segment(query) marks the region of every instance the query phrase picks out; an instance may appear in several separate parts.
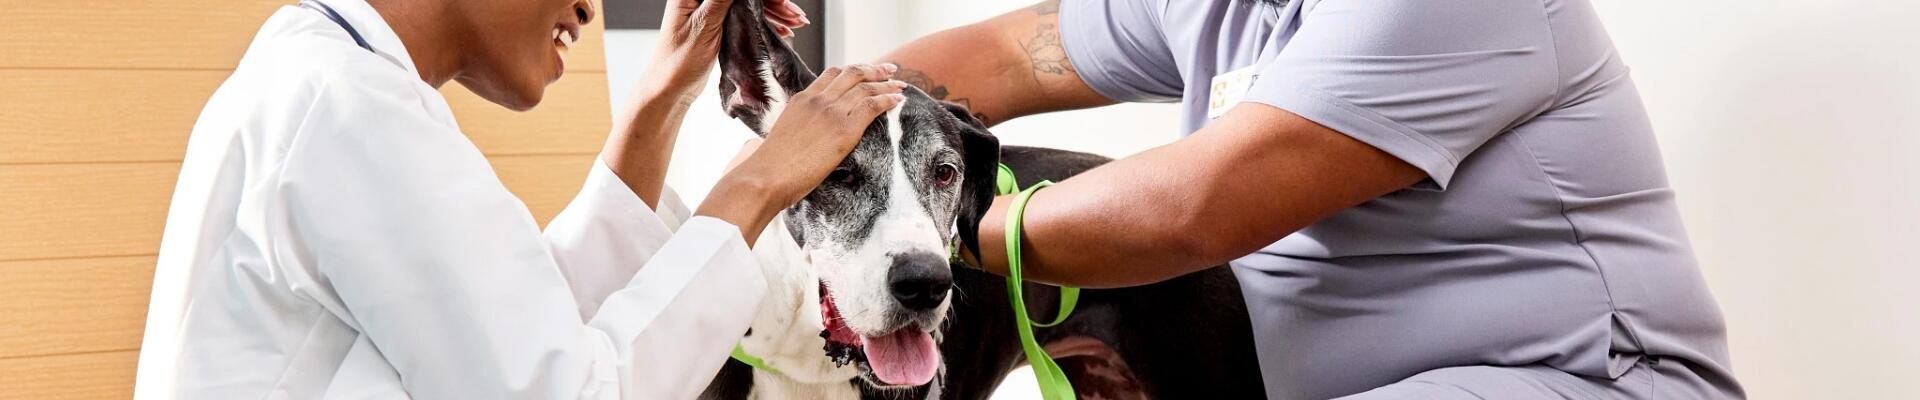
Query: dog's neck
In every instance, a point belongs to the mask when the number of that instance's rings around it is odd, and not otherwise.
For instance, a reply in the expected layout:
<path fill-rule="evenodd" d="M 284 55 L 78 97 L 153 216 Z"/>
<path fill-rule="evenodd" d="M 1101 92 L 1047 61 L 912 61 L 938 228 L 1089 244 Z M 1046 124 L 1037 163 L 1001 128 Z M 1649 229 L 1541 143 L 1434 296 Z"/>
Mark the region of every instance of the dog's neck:
<path fill-rule="evenodd" d="M 753 374 L 753 385 L 748 399 L 789 399 L 850 400 L 863 398 L 857 385 L 850 381 L 818 383 L 800 382 L 780 374 L 757 370 Z"/>
<path fill-rule="evenodd" d="M 740 342 L 743 350 L 762 359 L 769 366 L 778 370 L 784 377 L 797 383 L 844 384 L 858 377 L 858 367 L 837 365 L 824 354 L 826 342 L 821 336 L 824 326 L 822 319 L 819 279 L 807 262 L 804 252 L 795 241 L 782 217 L 777 217 L 768 224 L 753 251 L 762 268 L 768 287 L 748 335 Z M 756 377 L 766 372 L 756 370 Z"/>

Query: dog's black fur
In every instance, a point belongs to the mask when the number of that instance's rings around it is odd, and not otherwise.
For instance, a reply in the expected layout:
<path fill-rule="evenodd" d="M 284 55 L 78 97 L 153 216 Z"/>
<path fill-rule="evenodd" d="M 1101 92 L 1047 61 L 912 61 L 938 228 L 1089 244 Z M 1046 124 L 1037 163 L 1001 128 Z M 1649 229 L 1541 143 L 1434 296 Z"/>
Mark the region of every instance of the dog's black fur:
<path fill-rule="evenodd" d="M 1116 367 L 1091 358 L 1058 360 L 1082 397 L 1131 398 L 1130 393 L 1144 394 L 1149 398 L 1243 399 L 1264 397 L 1248 319 L 1238 283 L 1228 267 L 1220 266 L 1155 284 L 1121 289 L 1083 290 L 1074 315 L 1057 327 L 1036 329 L 1036 339 L 1043 344 L 1078 336 L 1094 338 L 1112 348 L 1137 380 L 1132 382 L 1103 379 L 1092 371 Z M 941 348 L 948 366 L 943 398 L 951 399 L 985 399 L 1013 367 L 1025 362 L 1015 333 L 1004 278 L 965 267 L 955 286 L 964 301 L 955 304 Z M 1015 171 L 1022 188 L 1043 180 L 1062 180 L 1108 161 L 1104 157 L 1066 151 L 1008 146 L 1001 153 L 1003 161 Z M 1023 289 L 1031 316 L 1049 319 L 1059 307 L 1057 287 L 1029 283 Z"/>
<path fill-rule="evenodd" d="M 1056 327 L 1036 329 L 1037 338 L 1042 344 L 1094 339 L 1109 349 L 1106 357 L 1071 357 L 1058 360 L 1081 397 L 1246 399 L 1264 397 L 1247 312 L 1237 280 L 1225 265 L 1150 285 L 1119 289 L 1085 290 L 1072 317 Z M 861 389 L 863 399 L 924 398 L 936 393 L 942 399 L 987 399 L 1010 371 L 1026 362 L 1016 335 L 1004 279 L 972 268 L 955 268 L 953 301 L 940 342 L 945 373 L 926 386 L 907 391 L 875 389 L 857 378 L 848 383 Z M 997 140 L 970 137 L 985 134 L 987 128 L 958 105 L 945 106 L 972 130 L 962 139 L 967 165 L 959 214 L 963 238 L 976 249 L 974 229 L 992 196 L 994 163 L 1004 163 L 1014 170 L 1022 188 L 1043 180 L 1060 181 L 1110 161 L 1106 157 L 1060 150 L 998 145 Z M 736 82 L 758 82 L 752 68 L 739 65 L 756 60 L 772 60 L 774 80 L 796 92 L 815 76 L 760 18 L 760 0 L 737 0 L 729 14 L 721 51 L 724 78 L 720 82 L 729 113 L 758 131 L 761 115 L 750 110 L 766 107 L 764 94 L 755 95 Z M 750 366 L 730 360 L 701 398 L 708 399 L 746 399 L 752 393 L 753 374 Z M 1031 316 L 1050 319 L 1059 306 L 1058 288 L 1030 283 L 1023 288 Z"/>

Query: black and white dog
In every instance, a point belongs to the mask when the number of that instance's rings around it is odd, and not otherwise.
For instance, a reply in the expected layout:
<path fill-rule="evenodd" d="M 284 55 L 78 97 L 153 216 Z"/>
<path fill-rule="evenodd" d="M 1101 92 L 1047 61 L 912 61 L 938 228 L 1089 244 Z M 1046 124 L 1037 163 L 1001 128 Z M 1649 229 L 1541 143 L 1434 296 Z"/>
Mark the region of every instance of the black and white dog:
<path fill-rule="evenodd" d="M 730 361 L 702 397 L 709 399 L 864 399 L 986 399 L 1010 371 L 1024 363 L 1003 278 L 949 265 L 949 246 L 960 240 L 977 249 L 975 227 L 994 195 L 997 163 L 1006 163 L 1016 171 L 1023 188 L 1040 180 L 1061 180 L 1109 161 L 1099 156 L 1058 150 L 1002 146 L 966 108 L 908 89 L 906 102 L 875 119 L 851 154 L 821 185 L 769 226 L 756 251 L 762 262 L 787 265 L 769 269 L 769 292 L 741 347 L 778 373 Z M 1083 291 L 1076 313 L 1062 325 L 1037 330 L 1037 337 L 1058 360 L 1082 398 L 1260 398 L 1262 388 L 1244 303 L 1232 273 L 1224 266 L 1137 288 Z M 736 0 L 725 23 L 720 60 L 723 76 L 719 84 L 727 112 L 763 136 L 789 98 L 817 77 L 761 19 L 760 0 Z M 1058 306 L 1056 287 L 1031 284 L 1024 288 L 1033 316 L 1052 316 Z"/>

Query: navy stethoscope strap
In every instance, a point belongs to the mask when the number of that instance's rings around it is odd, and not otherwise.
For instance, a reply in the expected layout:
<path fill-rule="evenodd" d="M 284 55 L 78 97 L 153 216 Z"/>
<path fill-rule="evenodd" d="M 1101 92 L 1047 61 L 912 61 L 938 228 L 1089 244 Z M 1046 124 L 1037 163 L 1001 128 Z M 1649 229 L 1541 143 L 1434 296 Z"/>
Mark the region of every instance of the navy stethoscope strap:
<path fill-rule="evenodd" d="M 319 11 L 342 28 L 348 33 L 358 46 L 369 51 L 374 51 L 373 49 L 356 30 L 337 13 L 331 8 L 324 4 L 317 1 L 308 0 L 300 2 L 300 6 L 312 8 Z"/>

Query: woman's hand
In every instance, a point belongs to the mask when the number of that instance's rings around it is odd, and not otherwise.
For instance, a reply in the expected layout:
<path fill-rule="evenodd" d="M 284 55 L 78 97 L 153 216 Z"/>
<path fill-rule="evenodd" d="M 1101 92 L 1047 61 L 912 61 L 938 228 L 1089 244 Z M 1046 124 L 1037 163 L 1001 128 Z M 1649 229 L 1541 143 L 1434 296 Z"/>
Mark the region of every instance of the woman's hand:
<path fill-rule="evenodd" d="M 905 82 L 889 80 L 897 66 L 885 65 L 851 65 L 844 68 L 830 68 L 806 89 L 793 95 L 769 131 L 767 138 L 717 184 L 696 214 L 716 217 L 736 224 L 750 243 L 779 210 L 786 208 L 812 191 L 852 150 L 876 117 L 904 101 Z"/>
<path fill-rule="evenodd" d="M 744 167 L 757 162 L 768 168 L 764 171 L 774 178 L 772 182 L 782 184 L 776 194 L 784 207 L 811 192 L 851 151 L 877 116 L 905 100 L 901 92 L 908 84 L 890 79 L 898 67 L 891 64 L 872 65 L 856 64 L 844 68 L 829 68 L 808 88 L 792 96 L 781 114 L 770 129 L 760 151 L 742 163 Z"/>
<path fill-rule="evenodd" d="M 660 41 L 656 46 L 653 61 L 642 84 L 642 92 L 678 97 L 682 101 L 690 101 L 700 92 L 716 58 L 724 19 L 732 2 L 746 0 L 669 0 L 663 15 Z M 791 36 L 793 31 L 810 23 L 802 10 L 789 0 L 766 0 L 764 15 L 782 37 Z"/>

